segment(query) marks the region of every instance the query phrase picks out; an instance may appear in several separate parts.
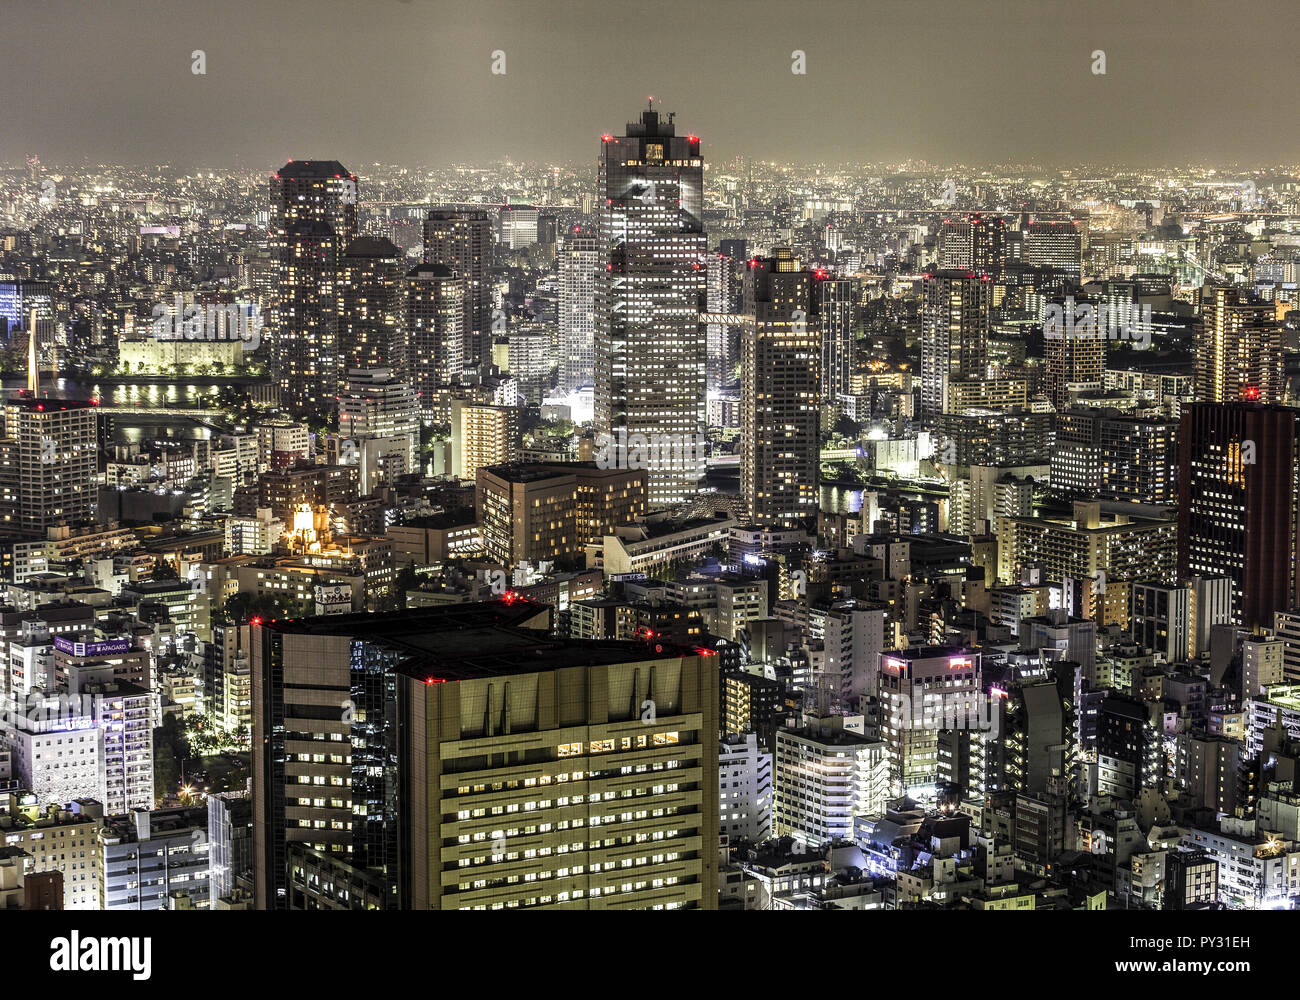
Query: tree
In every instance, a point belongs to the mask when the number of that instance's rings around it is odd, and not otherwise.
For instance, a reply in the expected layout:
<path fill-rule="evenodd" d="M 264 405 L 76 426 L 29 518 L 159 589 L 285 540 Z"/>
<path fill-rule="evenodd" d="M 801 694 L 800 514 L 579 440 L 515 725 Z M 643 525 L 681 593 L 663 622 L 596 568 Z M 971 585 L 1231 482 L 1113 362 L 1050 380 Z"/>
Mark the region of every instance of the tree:
<path fill-rule="evenodd" d="M 856 439 L 860 434 L 861 430 L 860 425 L 846 416 L 842 415 L 836 421 L 833 430 L 834 433 L 844 438 L 851 439 Z"/>
<path fill-rule="evenodd" d="M 180 760 L 189 754 L 183 731 L 180 726 L 175 715 L 169 715 L 164 718 L 162 726 L 154 730 L 154 763 L 155 799 L 161 801 L 175 793 L 180 775 Z"/>
<path fill-rule="evenodd" d="M 262 594 L 254 594 L 239 592 L 228 598 L 220 611 L 214 617 L 214 624 L 230 625 L 248 623 L 252 618 L 275 619 L 301 617 L 308 615 L 311 611 L 299 603 L 278 595 Z"/>
<path fill-rule="evenodd" d="M 160 560 L 155 562 L 153 569 L 150 575 L 150 579 L 154 581 L 162 581 L 179 580 L 178 572 L 173 564 L 165 560 Z"/>

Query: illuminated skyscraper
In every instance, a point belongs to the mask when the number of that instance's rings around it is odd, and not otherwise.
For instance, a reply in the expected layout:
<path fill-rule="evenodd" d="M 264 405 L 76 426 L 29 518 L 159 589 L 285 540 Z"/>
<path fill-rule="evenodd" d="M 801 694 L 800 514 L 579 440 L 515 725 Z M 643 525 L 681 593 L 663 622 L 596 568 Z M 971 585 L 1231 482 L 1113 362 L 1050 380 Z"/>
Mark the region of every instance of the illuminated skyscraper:
<path fill-rule="evenodd" d="M 818 394 L 821 341 L 820 292 L 815 274 L 802 268 L 789 249 L 779 248 L 774 257 L 752 260 L 745 276 L 744 311 L 754 317 L 754 324 L 745 330 L 742 352 L 742 424 L 741 493 L 756 524 L 792 526 L 816 515 L 819 462 Z"/>
<path fill-rule="evenodd" d="M 880 737 L 886 744 L 890 770 L 890 793 L 894 795 L 931 794 L 941 778 L 939 744 L 940 729 L 945 728 L 944 716 L 969 720 L 979 713 L 977 707 L 983 688 L 980 652 L 960 647 L 935 646 L 882 652 L 877 682 Z"/>
<path fill-rule="evenodd" d="M 492 320 L 490 277 L 493 250 L 491 218 L 485 210 L 474 209 L 430 210 L 423 224 L 423 263 L 446 266 L 465 280 L 462 327 L 466 336 L 466 351 L 463 364 L 467 368 L 489 364 L 491 360 Z"/>
<path fill-rule="evenodd" d="M 1196 576 L 1231 578 L 1238 625 L 1272 627 L 1274 612 L 1290 610 L 1296 590 L 1294 554 L 1297 519 L 1296 410 L 1240 402 L 1183 404 L 1180 431 L 1178 574 L 1180 581 Z"/>
<path fill-rule="evenodd" d="M 706 380 L 709 393 L 716 393 L 735 384 L 740 341 L 742 328 L 732 323 L 722 322 L 709 322 L 706 326 Z M 743 283 L 741 273 L 744 263 L 719 252 L 708 256 L 706 263 L 707 299 L 707 311 L 718 316 L 735 314 Z"/>
<path fill-rule="evenodd" d="M 409 384 L 387 369 L 362 370 L 352 369 L 348 373 L 338 401 L 338 423 L 340 436 L 353 443 L 347 461 L 357 463 L 361 493 L 369 494 L 379 482 L 390 482 L 397 476 L 417 471 L 420 440 L 420 413 L 415 394 Z"/>
<path fill-rule="evenodd" d="M 987 275 L 995 278 L 1001 275 L 1005 264 L 1005 219 L 973 214 L 964 220 L 944 220 L 939 233 L 939 268 L 944 269 L 968 270 L 982 276 Z"/>
<path fill-rule="evenodd" d="M 253 864 L 257 909 L 713 909 L 717 907 L 719 660 L 711 651 L 668 643 L 582 642 L 552 638 L 547 606 L 511 599 L 374 615 L 339 615 L 262 624 L 253 629 Z M 593 788 L 614 787 L 608 798 Z M 648 722 L 642 704 L 655 706 Z"/>
<path fill-rule="evenodd" d="M 278 263 L 277 290 L 267 330 L 284 403 L 294 407 L 318 408 L 332 405 L 343 371 L 338 345 L 336 287 L 340 254 L 357 236 L 357 178 L 335 160 L 291 161 L 270 179 L 271 247 Z"/>
<path fill-rule="evenodd" d="M 5 404 L 3 437 L 0 441 L 0 526 L 31 537 L 44 537 L 47 528 L 56 525 L 71 525 L 93 521 L 96 503 L 95 477 L 98 471 L 98 409 L 92 401 L 29 397 L 24 395 L 11 397 Z"/>
<path fill-rule="evenodd" d="M 369 369 L 391 367 L 404 368 L 406 363 L 401 337 L 404 309 L 402 280 L 405 272 L 404 255 L 391 241 L 381 238 L 361 237 L 349 244 L 342 255 L 338 288 L 338 335 L 340 355 L 346 368 Z"/>
<path fill-rule="evenodd" d="M 561 392 L 571 392 L 582 386 L 593 384 L 595 365 L 596 298 L 604 262 L 600 242 L 596 237 L 579 233 L 565 235 L 558 262 L 559 292 L 558 312 L 560 357 L 559 361 L 560 373 L 559 388 Z"/>
<path fill-rule="evenodd" d="M 464 326 L 465 314 L 466 279 L 445 265 L 422 264 L 411 269 L 405 277 L 405 354 L 408 362 L 406 375 L 416 392 L 424 418 L 429 419 L 437 389 L 458 381 L 465 369 L 466 359 L 470 352 L 470 338 Z"/>
<path fill-rule="evenodd" d="M 1047 396 L 1059 410 L 1068 404 L 1071 385 L 1085 385 L 1100 388 L 1104 382 L 1106 337 L 1110 331 L 1104 328 L 1099 318 L 1100 314 L 1094 305 L 1072 295 L 1054 298 L 1047 306 L 1060 309 L 1061 322 L 1049 321 L 1044 324 L 1044 342 Z"/>
<path fill-rule="evenodd" d="M 332 403 L 342 371 L 338 350 L 337 289 L 339 242 L 335 230 L 325 222 L 305 221 L 292 224 L 285 235 L 277 303 L 278 328 L 272 342 L 283 402 L 291 407 L 302 408 L 322 407 Z"/>
<path fill-rule="evenodd" d="M 849 278 L 826 278 L 817 282 L 821 333 L 821 385 L 823 401 L 836 402 L 840 395 L 851 392 L 850 380 L 853 364 L 853 324 L 855 293 L 853 280 Z"/>
<path fill-rule="evenodd" d="M 626 136 L 604 135 L 599 166 L 600 232 L 606 267 L 598 300 L 596 336 L 595 421 L 597 433 L 655 436 L 693 442 L 702 433 L 706 422 L 705 336 L 698 319 L 705 293 L 705 238 L 702 225 L 703 163 L 697 136 L 677 137 L 671 116 L 664 120 L 655 110 L 646 110 L 637 123 L 629 123 Z M 702 462 L 653 462 L 649 470 L 649 507 L 662 507 L 693 498 L 703 473 Z"/>
<path fill-rule="evenodd" d="M 1196 396 L 1199 401 L 1224 402 L 1246 399 L 1267 403 L 1280 401 L 1283 375 L 1282 330 L 1272 303 L 1252 299 L 1242 289 L 1206 286 L 1202 291 L 1202 313 L 1196 340 Z"/>
<path fill-rule="evenodd" d="M 952 380 L 985 377 L 987 364 L 987 343 L 990 326 L 992 295 L 991 281 L 966 270 L 943 270 L 923 276 L 921 322 L 921 417 L 929 420 L 946 411 L 948 385 Z"/>
<path fill-rule="evenodd" d="M 1076 281 L 1081 277 L 1082 235 L 1075 221 L 1037 221 L 1029 223 L 1024 231 L 1021 255 L 1021 262 L 1026 268 L 1047 269 L 1058 272 Z"/>

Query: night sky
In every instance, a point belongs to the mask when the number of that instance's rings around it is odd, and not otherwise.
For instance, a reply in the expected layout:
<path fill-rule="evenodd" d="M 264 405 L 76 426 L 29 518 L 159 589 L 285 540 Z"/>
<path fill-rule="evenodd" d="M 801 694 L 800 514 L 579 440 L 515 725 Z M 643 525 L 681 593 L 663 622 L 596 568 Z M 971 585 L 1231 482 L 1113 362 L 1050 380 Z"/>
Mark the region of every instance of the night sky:
<path fill-rule="evenodd" d="M 1294 47 L 1300 16 L 1297 0 L 953 0 L 939 4 L 913 0 L 618 0 L 561 2 L 488 0 L 173 0 L 5 0 L 0 159 L 16 165 L 31 151 L 50 164 L 83 161 L 265 168 L 296 158 L 339 158 L 356 170 L 373 161 L 419 165 L 513 159 L 592 162 L 604 131 L 619 131 L 652 93 L 704 142 L 705 157 L 714 161 L 737 154 L 798 162 L 894 161 L 911 158 L 963 163 L 1268 165 L 1300 162 L 1296 107 L 1300 70 Z M 791 74 L 793 49 L 806 52 L 807 75 Z M 206 76 L 190 72 L 194 49 L 205 50 Z M 506 75 L 491 74 L 493 50 L 506 52 Z M 1106 75 L 1092 74 L 1092 51 L 1106 52 Z"/>

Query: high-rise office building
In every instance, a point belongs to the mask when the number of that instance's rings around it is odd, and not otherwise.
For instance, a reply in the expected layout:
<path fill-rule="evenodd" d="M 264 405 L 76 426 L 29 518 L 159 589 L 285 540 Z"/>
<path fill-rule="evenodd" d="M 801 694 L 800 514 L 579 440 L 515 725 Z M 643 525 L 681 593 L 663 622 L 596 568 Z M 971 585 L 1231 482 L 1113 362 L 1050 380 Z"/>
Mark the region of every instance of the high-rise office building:
<path fill-rule="evenodd" d="M 1202 290 L 1202 312 L 1195 340 L 1196 362 L 1196 399 L 1207 402 L 1231 402 L 1241 399 L 1272 403 L 1281 402 L 1283 371 L 1282 344 L 1282 324 L 1277 320 L 1274 303 L 1255 299 L 1239 288 L 1206 286 Z"/>
<path fill-rule="evenodd" d="M 1081 275 L 1082 245 L 1082 234 L 1075 220 L 1037 221 L 1029 223 L 1023 232 L 1021 260 L 1024 267 L 1039 269 L 1048 269 L 1062 274 L 1077 282 Z"/>
<path fill-rule="evenodd" d="M 1177 439 L 1177 422 L 1163 418 L 1114 414 L 1100 421 L 1100 461 L 1101 495 L 1123 501 L 1171 505 L 1176 499 Z"/>
<path fill-rule="evenodd" d="M 695 443 L 706 424 L 705 335 L 698 320 L 705 291 L 703 212 L 703 163 L 698 136 L 678 136 L 671 118 L 649 109 L 620 136 L 604 135 L 599 166 L 600 233 L 605 267 L 598 301 L 596 339 L 595 422 L 597 433 L 657 436 Z M 651 462 L 649 500 L 651 507 L 667 506 L 693 498 L 703 474 L 702 461 Z"/>
<path fill-rule="evenodd" d="M 742 262 L 720 252 L 706 258 L 706 303 L 708 312 L 713 317 L 706 325 L 706 383 L 710 396 L 736 384 L 740 341 L 743 336 L 743 326 L 720 318 L 738 314 L 743 288 Z"/>
<path fill-rule="evenodd" d="M 1051 455 L 1051 485 L 1054 491 L 1073 492 L 1123 501 L 1170 505 L 1176 500 L 1176 421 L 1158 417 L 1138 416 L 1117 411 L 1084 406 L 1063 409 L 1054 415 L 1055 445 Z"/>
<path fill-rule="evenodd" d="M 929 420 L 947 411 L 948 384 L 956 379 L 984 378 L 987 365 L 987 344 L 990 325 L 992 287 L 989 279 L 969 271 L 947 270 L 927 274 L 923 277 L 921 312 L 921 417 Z"/>
<path fill-rule="evenodd" d="M 1060 310 L 1061 322 L 1044 321 L 1044 342 L 1047 396 L 1058 409 L 1068 406 L 1072 386 L 1084 386 L 1100 389 L 1104 383 L 1107 330 L 1100 324 L 1095 306 L 1072 295 L 1053 297 L 1047 308 Z"/>
<path fill-rule="evenodd" d="M 789 249 L 779 248 L 773 257 L 751 261 L 745 277 L 744 309 L 755 321 L 745 330 L 743 345 L 741 494 L 755 524 L 793 526 L 817 514 L 817 477 L 820 465 L 818 422 L 819 365 L 821 349 L 820 302 L 815 274 L 802 268 Z"/>
<path fill-rule="evenodd" d="M 12 531 L 43 539 L 48 528 L 63 524 L 76 524 L 93 520 L 96 502 L 99 445 L 98 438 L 98 409 L 94 401 L 59 399 L 16 394 L 5 402 L 3 436 L 0 440 L 0 524 Z"/>
<path fill-rule="evenodd" d="M 854 281 L 849 278 L 825 278 L 817 282 L 817 290 L 820 297 L 819 310 L 821 333 L 821 394 L 824 402 L 838 402 L 840 395 L 850 393 L 854 346 L 853 325 L 855 296 Z"/>
<path fill-rule="evenodd" d="M 558 254 L 558 310 L 560 359 L 559 391 L 569 393 L 594 382 L 595 360 L 596 296 L 604 263 L 600 242 L 596 237 L 579 233 L 565 235 L 563 245 Z"/>
<path fill-rule="evenodd" d="M 503 247 L 513 250 L 525 248 L 538 242 L 538 232 L 539 212 L 534 206 L 523 204 L 507 204 L 501 208 L 498 218 L 499 241 Z"/>
<path fill-rule="evenodd" d="M 598 542 L 618 526 L 634 522 L 644 514 L 646 474 L 644 470 L 598 469 L 594 463 L 579 462 L 556 464 L 503 464 L 477 468 L 476 499 L 484 551 L 490 560 L 512 567 L 523 561 L 537 562 L 581 558 L 589 543 Z"/>
<path fill-rule="evenodd" d="M 270 180 L 270 247 L 277 261 L 277 286 L 267 332 L 284 402 L 295 407 L 322 407 L 333 400 L 343 369 L 339 356 L 336 290 L 340 254 L 357 236 L 357 177 L 335 160 L 288 161 Z"/>
<path fill-rule="evenodd" d="M 1290 610 L 1295 592 L 1295 540 L 1297 517 L 1296 461 L 1296 411 L 1282 407 L 1243 402 L 1219 403 L 1200 402 L 1183 405 L 1180 430 L 1178 570 L 1180 580 L 1193 576 L 1227 577 L 1232 580 L 1236 623 L 1250 628 L 1272 626 L 1275 612 Z"/>
<path fill-rule="evenodd" d="M 1191 635 L 1191 589 L 1186 586 L 1175 586 L 1156 583 L 1134 582 L 1130 603 L 1130 631 L 1135 641 L 1169 663 L 1191 658 L 1193 639 Z"/>
<path fill-rule="evenodd" d="M 405 278 L 405 355 L 408 360 L 406 374 L 416 392 L 424 419 L 430 419 L 438 389 L 459 381 L 472 355 L 472 339 L 466 326 L 467 280 L 450 267 L 440 264 L 422 264 L 410 269 Z"/>
<path fill-rule="evenodd" d="M 976 213 L 963 220 L 944 220 L 939 231 L 939 269 L 971 271 L 980 276 L 1000 277 L 1005 265 L 1005 220 L 1001 217 L 990 217 Z"/>
<path fill-rule="evenodd" d="M 430 210 L 423 223 L 423 263 L 448 267 L 464 281 L 463 316 L 461 326 L 465 337 L 464 366 L 468 368 L 490 364 L 492 327 L 491 270 L 493 261 L 492 222 L 487 211 L 478 209 Z"/>
<path fill-rule="evenodd" d="M 337 331 L 341 363 L 348 369 L 400 368 L 407 363 L 403 348 L 402 335 L 404 320 L 403 278 L 406 272 L 404 254 L 391 241 L 382 238 L 360 237 L 346 246 L 340 261 Z"/>
<path fill-rule="evenodd" d="M 263 624 L 256 629 L 253 654 L 256 701 L 253 730 L 254 866 L 257 908 L 554 909 L 715 908 L 717 866 L 718 660 L 711 652 L 673 645 L 550 638 L 548 607 L 511 599 L 379 615 L 347 615 Z"/>
<path fill-rule="evenodd" d="M 1096 754 L 1096 774 L 1090 788 L 1094 794 L 1115 796 L 1131 801 L 1142 788 L 1152 786 L 1161 777 L 1160 739 L 1151 724 L 1145 703 L 1137 699 L 1117 694 L 1103 698 L 1097 709 Z"/>

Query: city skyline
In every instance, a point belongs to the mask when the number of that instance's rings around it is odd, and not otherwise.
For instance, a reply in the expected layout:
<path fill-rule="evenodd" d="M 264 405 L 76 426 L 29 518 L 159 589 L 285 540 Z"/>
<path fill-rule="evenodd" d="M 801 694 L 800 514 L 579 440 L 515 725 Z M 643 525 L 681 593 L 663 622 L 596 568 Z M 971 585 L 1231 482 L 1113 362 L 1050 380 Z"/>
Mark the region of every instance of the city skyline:
<path fill-rule="evenodd" d="M 568 4 L 415 0 L 68 4 L 58 0 L 17 20 L 0 79 L 34 88 L 0 117 L 0 509 L 0 910 L 172 911 L 1114 911 L 1097 926 L 1123 927 L 1121 912 L 1300 910 L 1300 150 L 1288 116 L 1300 70 L 1284 51 L 1296 13 L 1265 0 L 1231 20 L 1220 3 L 1000 3 Z M 1235 948 L 1210 937 L 1178 937 L 1184 956 Z M 303 964 L 374 971 L 342 949 Z M 85 950 L 56 937 L 53 970 Z M 1147 166 L 1080 166 L 1084 153 Z M 1167 945 L 1132 936 L 1121 957 Z"/>

